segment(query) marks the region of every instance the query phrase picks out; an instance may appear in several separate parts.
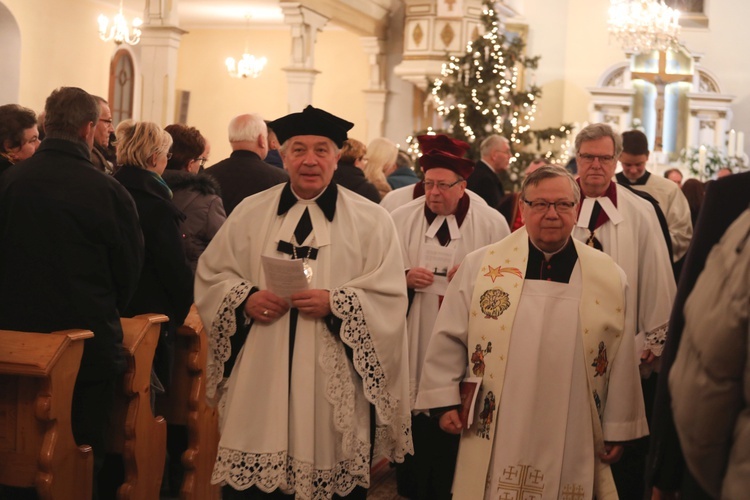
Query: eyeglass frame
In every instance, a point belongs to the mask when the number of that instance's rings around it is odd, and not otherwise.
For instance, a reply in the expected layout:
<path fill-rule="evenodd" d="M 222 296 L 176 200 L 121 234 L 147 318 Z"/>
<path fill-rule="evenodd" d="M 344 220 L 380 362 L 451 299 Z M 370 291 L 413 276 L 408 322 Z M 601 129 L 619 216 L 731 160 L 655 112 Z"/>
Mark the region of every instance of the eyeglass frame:
<path fill-rule="evenodd" d="M 194 158 L 193 161 L 199 162 L 199 165 L 200 167 L 204 167 L 205 163 L 209 160 L 208 159 L 207 157 L 199 156 L 201 157 Z"/>
<path fill-rule="evenodd" d="M 535 200 L 531 201 L 522 197 L 522 201 L 528 205 L 533 212 L 541 214 L 546 214 L 549 210 L 550 206 L 553 206 L 557 214 L 566 214 L 571 212 L 577 204 L 575 201 L 566 200 L 562 200 L 554 202 L 550 202 L 543 200 Z M 563 207 L 562 212 L 559 208 L 558 205 Z M 545 208 L 542 211 L 539 207 L 543 207 Z"/>
<path fill-rule="evenodd" d="M 437 188 L 441 192 L 447 192 L 451 188 L 461 182 L 465 182 L 465 179 L 459 179 L 452 183 L 439 182 L 431 181 L 424 181 L 423 183 L 425 191 L 430 190 Z M 429 182 L 432 187 L 427 187 Z"/>
<path fill-rule="evenodd" d="M 587 153 L 577 153 L 577 158 L 583 163 L 588 165 L 593 164 L 594 160 L 599 160 L 599 163 L 603 165 L 610 165 L 615 162 L 617 156 L 611 155 L 594 155 Z"/>

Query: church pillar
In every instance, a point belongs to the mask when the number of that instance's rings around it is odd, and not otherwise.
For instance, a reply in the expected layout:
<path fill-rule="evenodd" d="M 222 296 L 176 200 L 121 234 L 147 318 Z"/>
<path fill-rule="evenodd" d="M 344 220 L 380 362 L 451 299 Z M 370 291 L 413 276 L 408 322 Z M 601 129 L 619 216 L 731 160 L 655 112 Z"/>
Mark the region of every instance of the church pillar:
<path fill-rule="evenodd" d="M 287 74 L 288 92 L 288 112 L 299 112 L 312 102 L 312 94 L 315 78 L 319 72 L 314 67 L 314 52 L 317 33 L 328 22 L 328 18 L 296 2 L 279 2 L 285 21 L 291 27 L 292 47 L 290 65 L 282 69 Z"/>
<path fill-rule="evenodd" d="M 385 41 L 376 37 L 361 37 L 363 47 L 369 59 L 370 67 L 370 71 L 369 88 L 364 91 L 365 95 L 366 113 L 367 118 L 366 143 L 384 135 L 385 111 L 387 93 L 385 75 Z"/>
<path fill-rule="evenodd" d="M 140 44 L 141 96 L 140 119 L 153 122 L 165 126 L 175 121 L 175 78 L 177 74 L 178 54 L 181 36 L 188 32 L 177 27 L 177 0 L 146 0 L 144 22 Z"/>

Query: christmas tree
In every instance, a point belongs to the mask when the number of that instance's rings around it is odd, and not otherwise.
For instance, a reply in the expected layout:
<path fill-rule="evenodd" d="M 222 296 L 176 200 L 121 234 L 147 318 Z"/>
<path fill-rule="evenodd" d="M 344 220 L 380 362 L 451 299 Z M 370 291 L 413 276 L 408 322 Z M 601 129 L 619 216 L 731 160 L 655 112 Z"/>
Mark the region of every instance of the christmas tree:
<path fill-rule="evenodd" d="M 493 7 L 493 2 L 486 0 L 481 18 L 485 33 L 467 44 L 466 53 L 461 56 L 450 56 L 442 68 L 441 76 L 433 82 L 430 96 L 437 112 L 444 120 L 446 133 L 471 144 L 471 157 L 479 158 L 479 146 L 484 138 L 492 134 L 504 135 L 510 142 L 512 154 L 509 167 L 509 181 L 516 189 L 521 182 L 523 168 L 536 156 L 545 156 L 551 162 L 565 164 L 567 160 L 567 149 L 571 128 L 564 124 L 559 127 L 538 130 L 531 129 L 537 108 L 536 102 L 541 95 L 541 89 L 533 84 L 520 88 L 520 75 L 523 70 L 536 70 L 541 56 L 528 57 L 524 55 L 525 42 L 519 37 L 506 35 Z M 409 149 L 418 153 L 416 141 L 411 139 Z M 428 130 L 418 132 L 414 135 L 432 132 Z"/>

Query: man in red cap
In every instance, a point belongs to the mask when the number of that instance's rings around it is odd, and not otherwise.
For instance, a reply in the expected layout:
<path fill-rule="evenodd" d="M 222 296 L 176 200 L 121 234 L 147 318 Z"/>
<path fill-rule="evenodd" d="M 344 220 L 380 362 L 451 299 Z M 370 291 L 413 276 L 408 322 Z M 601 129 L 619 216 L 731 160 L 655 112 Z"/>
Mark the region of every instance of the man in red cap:
<path fill-rule="evenodd" d="M 395 210 L 392 214 L 401 243 L 409 295 L 412 299 L 407 320 L 411 393 L 415 399 L 424 357 L 444 292 L 465 255 L 479 248 L 500 240 L 509 234 L 508 225 L 500 213 L 484 204 L 475 202 L 465 191 L 466 179 L 474 169 L 473 162 L 439 149 L 431 149 L 420 158 L 424 176 L 425 195 Z M 412 424 L 414 433 L 415 455 L 411 464 L 407 463 L 399 472 L 401 492 L 413 498 L 440 499 L 440 492 L 449 491 L 459 438 L 441 432 L 436 423 L 423 413 L 413 415 Z"/>
<path fill-rule="evenodd" d="M 451 154 L 460 158 L 463 158 L 470 147 L 466 142 L 452 138 L 443 134 L 437 134 L 433 135 L 421 135 L 417 137 L 423 154 L 427 153 L 434 150 L 440 150 Z M 425 194 L 424 186 L 422 181 L 415 184 L 396 189 L 386 194 L 380 205 L 390 212 Z M 483 199 L 470 190 L 467 190 L 468 195 L 477 203 L 482 203 Z"/>
<path fill-rule="evenodd" d="M 224 484 L 223 499 L 273 498 L 364 499 L 369 485 L 372 450 L 396 463 L 412 452 L 405 322 L 407 309 L 406 286 L 396 232 L 387 211 L 331 181 L 343 142 L 353 124 L 311 106 L 270 123 L 281 144 L 280 153 L 291 180 L 247 198 L 236 207 L 199 261 L 196 276 L 195 299 L 209 338 L 207 394 L 221 400 L 221 437 L 212 482 Z"/>

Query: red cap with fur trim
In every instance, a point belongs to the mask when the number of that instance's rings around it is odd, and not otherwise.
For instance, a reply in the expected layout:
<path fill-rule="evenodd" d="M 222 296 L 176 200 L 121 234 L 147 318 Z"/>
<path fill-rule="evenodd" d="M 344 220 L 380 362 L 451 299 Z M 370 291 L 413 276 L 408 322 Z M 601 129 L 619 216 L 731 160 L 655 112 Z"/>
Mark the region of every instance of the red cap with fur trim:
<path fill-rule="evenodd" d="M 439 150 L 450 153 L 452 155 L 459 157 L 463 157 L 470 148 L 469 144 L 463 141 L 451 138 L 443 134 L 438 134 L 436 135 L 423 135 L 417 136 L 419 143 L 423 153 L 427 153 L 434 150 Z"/>
<path fill-rule="evenodd" d="M 425 172 L 433 168 L 444 168 L 452 171 L 460 175 L 463 179 L 467 179 L 474 170 L 474 162 L 468 159 L 462 158 L 438 149 L 436 149 L 424 154 L 419 159 L 422 170 Z"/>

